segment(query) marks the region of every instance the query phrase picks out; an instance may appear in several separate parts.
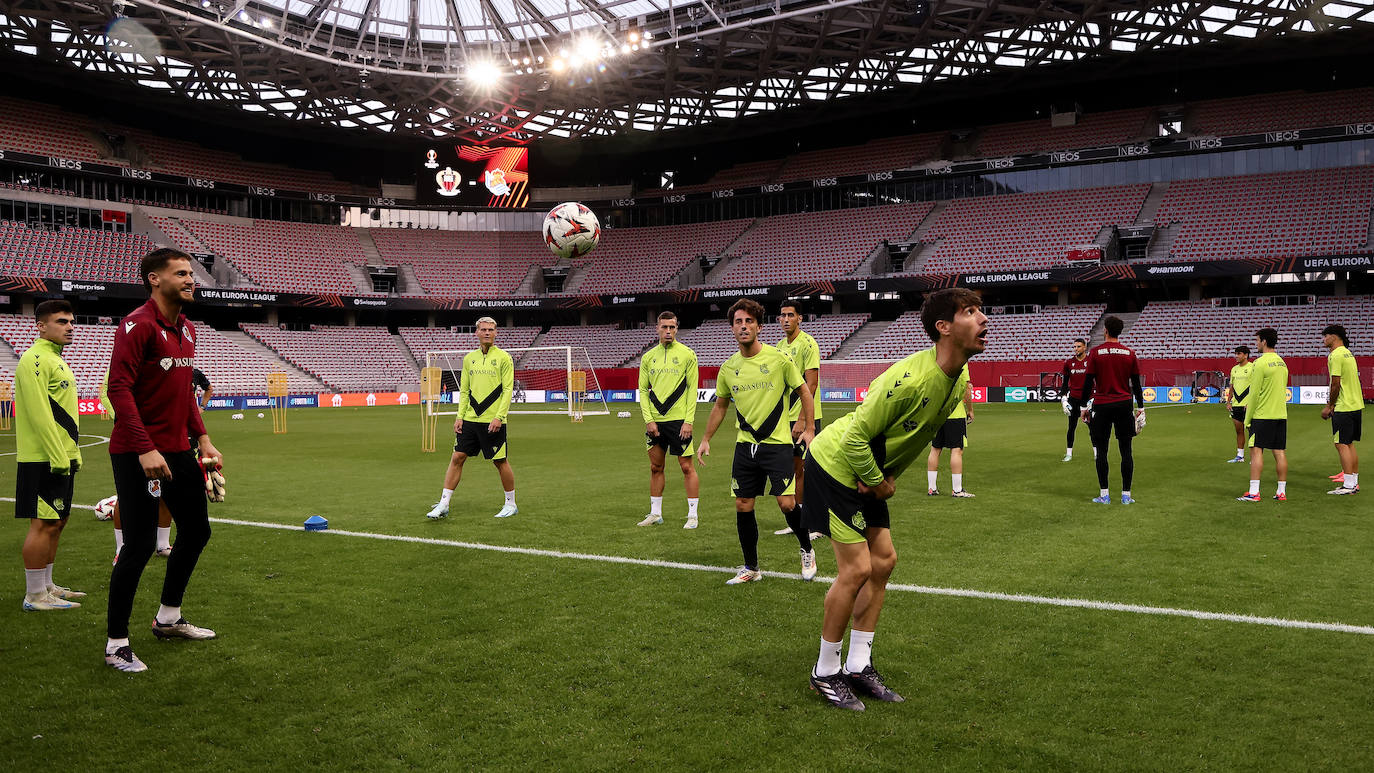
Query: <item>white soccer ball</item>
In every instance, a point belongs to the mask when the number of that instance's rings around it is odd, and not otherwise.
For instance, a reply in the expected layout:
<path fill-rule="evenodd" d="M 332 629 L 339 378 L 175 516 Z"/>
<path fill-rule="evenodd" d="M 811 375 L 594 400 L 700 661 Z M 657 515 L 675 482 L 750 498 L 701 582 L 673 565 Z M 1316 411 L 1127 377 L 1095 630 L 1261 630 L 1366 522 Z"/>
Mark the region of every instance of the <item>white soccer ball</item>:
<path fill-rule="evenodd" d="M 112 519 L 117 502 L 117 496 L 111 496 L 97 502 L 94 508 L 96 518 L 103 521 Z"/>
<path fill-rule="evenodd" d="M 260 419 L 265 417 L 265 414 L 261 412 L 260 411 L 257 415 L 258 419 L 259 417 Z"/>
<path fill-rule="evenodd" d="M 583 256 L 591 252 L 599 242 L 601 230 L 598 218 L 589 208 L 582 204 L 574 202 L 567 202 L 554 207 L 545 218 L 542 229 L 545 244 L 553 253 L 561 258 L 574 258 Z"/>
<path fill-rule="evenodd" d="M 231 415 L 231 420 L 242 420 L 246 417 L 243 413 L 236 413 Z"/>

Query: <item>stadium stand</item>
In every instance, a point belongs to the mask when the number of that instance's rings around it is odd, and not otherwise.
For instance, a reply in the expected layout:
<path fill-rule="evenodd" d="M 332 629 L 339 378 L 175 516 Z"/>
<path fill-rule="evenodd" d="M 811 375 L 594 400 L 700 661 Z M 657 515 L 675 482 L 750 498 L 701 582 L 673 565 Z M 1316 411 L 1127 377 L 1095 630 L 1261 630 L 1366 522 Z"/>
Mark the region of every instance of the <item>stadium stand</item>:
<path fill-rule="evenodd" d="M 473 332 L 459 333 L 450 328 L 412 327 L 400 327 L 398 331 L 411 355 L 419 365 L 424 366 L 427 352 L 435 351 L 470 350 L 478 346 Z M 530 347 L 541 331 L 540 327 L 502 327 L 499 331 L 496 345 L 503 349 Z"/>
<path fill-rule="evenodd" d="M 1005 195 L 953 200 L 940 214 L 924 235 L 925 242 L 938 242 L 919 270 L 923 273 L 952 273 L 971 270 L 1043 268 L 1061 264 L 1070 250 L 1093 242 L 1105 226 L 1132 223 L 1141 210 L 1150 185 L 1143 184 L 1122 187 Z"/>
<path fill-rule="evenodd" d="M 987 126 L 977 140 L 979 155 L 986 157 L 998 157 L 1045 151 L 1097 147 L 1126 143 L 1154 136 L 1156 127 L 1152 126 L 1153 109 L 1131 109 L 1104 113 L 1082 115 L 1076 125 L 1063 127 L 1052 127 L 1048 118 L 1036 120 Z"/>
<path fill-rule="evenodd" d="M 1189 106 L 1186 111 L 1185 128 L 1190 135 L 1223 136 L 1317 127 L 1336 126 L 1374 121 L 1374 87 L 1321 93 L 1291 92 L 1198 102 Z"/>
<path fill-rule="evenodd" d="M 696 352 L 699 364 L 714 366 L 722 363 L 739 349 L 726 320 L 714 319 L 703 322 L 699 327 L 681 330 L 678 339 Z M 803 329 L 815 338 L 823 360 L 829 358 L 843 343 L 851 335 L 861 328 L 871 317 L 866 313 L 828 314 L 803 324 Z M 759 340 L 771 345 L 782 339 L 783 333 L 780 324 L 775 321 L 764 324 L 760 329 Z"/>
<path fill-rule="evenodd" d="M 140 258 L 156 247 L 146 235 L 115 232 L 84 228 L 64 228 L 60 230 L 33 229 L 24 224 L 0 220 L 0 275 L 31 277 L 128 282 L 139 283 L 137 268 Z"/>
<path fill-rule="evenodd" d="M 552 326 L 537 342 L 537 346 L 581 346 L 586 348 L 592 366 L 596 368 L 615 368 L 638 356 L 653 344 L 655 335 L 652 329 L 640 328 L 622 329 L 612 324 L 577 326 Z M 566 356 L 559 353 L 533 352 L 518 360 L 516 367 L 523 369 L 558 369 L 567 367 Z"/>
<path fill-rule="evenodd" d="M 900 241 L 909 237 L 935 205 L 927 202 L 775 216 L 757 221 L 756 225 L 738 241 L 731 251 L 742 256 L 726 269 L 719 283 L 726 285 L 739 285 L 804 278 L 822 280 L 841 276 L 851 271 L 868 258 L 883 240 Z"/>
<path fill-rule="evenodd" d="M 125 129 L 128 139 L 146 151 L 156 168 L 170 173 L 234 183 L 321 193 L 352 194 L 352 186 L 336 180 L 325 173 L 246 161 L 234 154 L 205 148 L 192 143 L 163 137 L 145 131 Z"/>
<path fill-rule="evenodd" d="M 354 229 L 338 226 L 259 220 L 241 223 L 207 222 L 187 219 L 179 222 L 207 247 L 228 260 L 246 277 L 261 287 L 305 293 L 336 293 L 352 295 L 363 294 L 342 263 L 364 264 L 367 260 Z"/>
<path fill-rule="evenodd" d="M 90 122 L 86 119 L 44 104 L 9 98 L 0 98 L 0 149 L 10 149 L 40 155 L 79 160 L 100 161 L 107 163 L 119 163 L 107 158 L 102 160 L 98 147 L 82 130 Z"/>
<path fill-rule="evenodd" d="M 1172 182 L 1155 216 L 1156 225 L 1182 224 L 1171 246 L 1172 258 L 1186 260 L 1341 255 L 1364 250 L 1369 238 L 1371 211 L 1374 206 L 1374 166 L 1368 166 Z"/>
<path fill-rule="evenodd" d="M 587 272 L 575 291 L 590 293 L 615 292 L 663 287 L 690 260 L 700 256 L 718 256 L 743 233 L 752 221 L 747 219 L 667 226 L 604 230 L 598 247 L 586 260 Z"/>
<path fill-rule="evenodd" d="M 1286 357 L 1325 357 L 1320 331 L 1328 324 L 1344 324 L 1350 337 L 1352 353 L 1360 357 L 1374 356 L 1374 296 L 1356 296 L 1317 298 L 1314 304 L 1274 306 L 1215 306 L 1209 301 L 1152 302 L 1146 305 L 1123 339 L 1136 348 L 1142 357 L 1165 358 L 1228 358 L 1235 346 L 1244 345 L 1254 348 L 1254 332 L 1263 327 L 1273 327 L 1279 332 L 1278 351 Z"/>
<path fill-rule="evenodd" d="M 391 229 L 368 229 L 382 259 L 389 265 L 411 265 L 421 285 L 429 294 L 450 297 L 469 295 L 509 295 L 517 289 L 525 278 L 531 265 L 552 263 L 555 259 L 542 245 L 540 235 L 532 232 L 465 231 Z"/>
<path fill-rule="evenodd" d="M 291 363 L 339 391 L 397 391 L 416 388 L 420 379 L 415 363 L 409 354 L 385 328 L 320 326 L 308 331 L 290 331 L 266 324 L 240 323 L 240 329 L 267 346 Z"/>
<path fill-rule="evenodd" d="M 642 191 L 648 195 L 659 195 L 671 193 L 692 193 L 754 185 L 760 185 L 773 181 L 784 162 L 782 158 L 738 164 L 718 171 L 706 183 L 678 185 L 671 189 L 655 188 Z"/>
<path fill-rule="evenodd" d="M 97 397 L 102 380 L 109 365 L 116 328 L 112 325 L 78 325 L 72 344 L 63 350 L 63 358 L 76 376 L 79 396 L 84 399 Z M 6 315 L 0 315 L 0 338 L 13 349 L 16 357 L 23 354 L 33 343 L 37 336 L 37 331 L 34 318 L 29 315 Z"/>
<path fill-rule="evenodd" d="M 946 132 L 934 132 L 923 134 L 873 140 L 863 145 L 803 152 L 787 158 L 776 179 L 781 182 L 843 176 L 904 169 L 934 157 Z"/>
<path fill-rule="evenodd" d="M 1023 361 L 1060 359 L 1066 357 L 1074 337 L 1087 337 L 1106 310 L 1105 304 L 1044 307 L 1038 314 L 989 314 L 987 348 L 979 360 Z M 895 360 L 932 345 L 920 319 L 919 311 L 907 311 L 891 324 L 878 336 L 850 354 L 846 359 L 857 360 L 868 359 Z"/>

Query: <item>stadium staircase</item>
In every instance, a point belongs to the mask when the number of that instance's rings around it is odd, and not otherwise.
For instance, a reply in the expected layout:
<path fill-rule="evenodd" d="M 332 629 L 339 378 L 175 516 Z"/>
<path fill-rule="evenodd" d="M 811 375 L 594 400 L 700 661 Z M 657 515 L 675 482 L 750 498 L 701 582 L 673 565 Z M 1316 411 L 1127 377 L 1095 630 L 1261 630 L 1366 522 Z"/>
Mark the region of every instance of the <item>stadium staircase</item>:
<path fill-rule="evenodd" d="M 310 383 L 320 392 L 333 392 L 332 388 L 319 379 L 285 360 L 274 350 L 240 330 L 221 330 L 220 334 L 242 348 L 257 353 L 273 363 L 279 370 L 290 373 L 293 377 L 301 379 Z M 263 387 L 265 392 L 266 383 Z"/>
<path fill-rule="evenodd" d="M 420 282 L 418 277 L 415 272 L 413 266 L 403 263 L 397 266 L 398 270 L 398 285 L 397 289 L 399 293 L 407 295 L 426 295 L 427 292 Z"/>
<path fill-rule="evenodd" d="M 544 289 L 544 284 L 542 271 L 543 267 L 538 264 L 532 264 L 527 270 L 526 274 L 520 285 L 515 290 L 514 295 L 521 296 L 532 296 L 542 293 Z"/>
<path fill-rule="evenodd" d="M 1116 312 L 1108 314 L 1104 314 L 1096 323 L 1093 327 L 1090 336 L 1090 341 L 1094 344 L 1102 342 L 1105 338 L 1105 319 L 1109 316 L 1115 316 L 1119 318 L 1123 321 L 1123 327 L 1122 338 L 1128 337 L 1131 328 L 1140 316 L 1140 312 L 1134 313 L 1125 313 Z M 1128 338 L 1126 342 L 1129 346 L 1130 342 Z"/>
<path fill-rule="evenodd" d="M 344 263 L 345 268 L 359 291 L 365 294 L 373 293 L 374 289 L 371 276 L 365 266 L 386 266 L 391 264 L 382 257 L 368 229 L 361 228 L 356 230 L 359 246 L 367 261 L 365 265 L 350 263 Z M 398 281 L 397 292 L 402 291 Z"/>
<path fill-rule="evenodd" d="M 845 340 L 829 359 L 835 360 L 847 358 L 852 352 L 857 350 L 883 333 L 893 322 L 892 320 L 875 320 L 867 323 Z"/>
<path fill-rule="evenodd" d="M 756 218 L 741 232 L 739 236 L 724 248 L 721 252 L 721 259 L 712 270 L 701 279 L 701 285 L 718 285 L 731 266 L 744 256 L 735 252 L 737 246 L 743 242 L 764 219 Z"/>
<path fill-rule="evenodd" d="M 1146 257 L 1146 261 L 1153 262 L 1159 262 L 1168 261 L 1172 253 L 1172 246 L 1182 227 L 1182 224 L 1173 224 L 1156 228 L 1148 246 Z"/>
<path fill-rule="evenodd" d="M 564 282 L 562 293 L 574 293 L 579 291 L 587 276 L 589 271 L 589 264 L 572 264 L 569 273 Z M 535 266 L 536 270 L 541 267 Z"/>
<path fill-rule="evenodd" d="M 939 241 L 926 241 L 926 235 L 948 205 L 949 201 L 940 201 L 935 204 L 910 237 L 910 241 L 917 243 L 919 246 L 912 250 L 902 273 L 906 274 L 919 273 L 923 270 L 926 260 L 934 251 Z"/>
<path fill-rule="evenodd" d="M 1135 226 L 1154 223 L 1156 214 L 1160 207 L 1162 201 L 1169 188 L 1169 182 L 1156 182 L 1152 186 L 1145 199 L 1141 209 L 1134 221 Z"/>

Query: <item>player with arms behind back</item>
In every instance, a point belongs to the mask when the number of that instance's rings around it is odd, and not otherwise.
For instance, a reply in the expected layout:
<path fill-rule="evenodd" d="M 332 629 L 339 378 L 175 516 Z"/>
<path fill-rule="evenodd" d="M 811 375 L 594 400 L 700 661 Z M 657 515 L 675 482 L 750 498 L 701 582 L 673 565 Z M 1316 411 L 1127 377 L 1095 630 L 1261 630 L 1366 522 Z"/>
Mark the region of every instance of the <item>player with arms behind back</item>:
<path fill-rule="evenodd" d="M 460 377 L 458 415 L 454 425 L 456 440 L 439 502 L 426 514 L 432 521 L 446 517 L 453 492 L 461 480 L 463 467 L 468 457 L 480 453 L 495 464 L 505 495 L 504 505 L 494 517 L 505 518 L 517 514 L 513 471 L 508 461 L 506 419 L 513 396 L 514 380 L 514 365 L 509 354 L 495 345 L 497 326 L 494 318 L 484 317 L 477 321 L 475 330 L 480 346 L 464 355 Z"/>
<path fill-rule="evenodd" d="M 1286 501 L 1286 480 L 1288 469 L 1286 453 L 1287 397 L 1289 372 L 1284 361 L 1276 352 L 1277 332 L 1274 328 L 1263 328 L 1256 332 L 1256 344 L 1260 355 L 1254 362 L 1250 380 L 1251 392 L 1246 409 L 1246 425 L 1250 455 L 1250 487 L 1247 493 L 1237 498 L 1241 501 L 1259 502 L 1262 498 L 1259 492 L 1264 450 L 1270 450 L 1275 459 L 1278 482 L 1274 500 Z"/>
<path fill-rule="evenodd" d="M 1244 450 L 1246 446 L 1245 425 L 1246 408 L 1250 394 L 1251 375 L 1254 365 L 1249 361 L 1250 349 L 1242 345 L 1234 349 L 1235 363 L 1231 369 L 1224 400 L 1225 406 L 1231 416 L 1236 433 L 1236 454 L 1234 458 L 1228 459 L 1228 463 L 1239 463 L 1245 461 Z"/>
<path fill-rule="evenodd" d="M 1328 398 L 1321 417 L 1332 422 L 1333 439 L 1342 467 L 1341 486 L 1327 492 L 1334 495 L 1347 495 L 1358 493 L 1358 459 L 1354 444 L 1361 439 L 1363 400 L 1363 394 L 1354 356 L 1349 350 L 1347 333 L 1343 326 L 1332 324 L 1323 329 L 1324 344 L 1331 351 L 1328 357 L 1329 383 Z"/>
<path fill-rule="evenodd" d="M 776 344 L 776 348 L 790 356 L 801 373 L 812 396 L 815 409 L 814 422 L 816 433 L 822 429 L 822 405 L 818 388 L 820 360 L 819 346 L 813 337 L 800 328 L 802 307 L 798 300 L 783 301 L 780 307 L 779 321 L 785 336 Z M 796 496 L 799 507 L 804 507 L 804 464 L 805 446 L 797 441 L 794 432 L 793 462 Z M 790 396 L 788 420 L 795 426 L 800 414 L 800 399 L 797 391 Z M 785 535 L 793 532 L 791 525 L 774 531 L 774 535 Z"/>
<path fill-rule="evenodd" d="M 698 367 L 696 355 L 690 348 L 676 341 L 678 318 L 672 311 L 664 311 L 659 315 L 657 328 L 659 343 L 640 358 L 639 395 L 642 415 L 646 428 L 647 452 L 650 461 L 651 479 L 650 484 L 651 512 L 636 525 L 647 526 L 662 523 L 662 499 L 666 485 L 665 462 L 669 452 L 677 457 L 684 478 L 688 507 L 685 529 L 694 529 L 698 526 L 699 479 L 693 463 L 694 450 L 692 434 L 697 403 Z"/>
<path fill-rule="evenodd" d="M 796 365 L 786 354 L 757 340 L 764 309 L 758 302 L 741 298 L 729 309 L 729 319 L 739 350 L 722 365 L 717 376 L 717 396 L 698 454 L 698 463 L 704 464 L 710 452 L 710 440 L 720 425 L 732 400 L 736 408 L 737 439 L 731 474 L 731 482 L 737 509 L 737 532 L 745 564 L 728 585 L 762 580 L 757 551 L 758 529 L 754 511 L 755 499 L 766 492 L 775 497 L 786 522 L 793 530 L 800 545 L 802 578 L 810 581 L 816 574 L 815 554 L 794 495 L 792 449 L 795 439 L 809 446 L 813 436 L 813 399 Z M 800 390 L 801 409 L 799 419 L 790 428 L 786 420 L 788 398 L 794 390 Z"/>
<path fill-rule="evenodd" d="M 915 462 L 965 395 L 969 379 L 967 361 L 985 349 L 988 318 L 981 312 L 981 298 L 970 290 L 958 288 L 938 291 L 928 296 L 921 310 L 922 324 L 935 345 L 897 362 L 871 382 L 867 396 L 855 411 L 836 420 L 817 436 L 806 459 L 808 482 L 808 527 L 830 536 L 837 564 L 837 578 L 825 596 L 820 653 L 810 677 L 811 686 L 833 706 L 853 710 L 865 708 L 855 691 L 889 703 L 904 700 L 888 687 L 872 664 L 872 645 L 889 578 L 896 564 L 888 502 L 895 492 L 895 481 Z M 847 662 L 841 663 L 842 641 L 853 620 Z"/>
<path fill-rule="evenodd" d="M 1104 322 L 1106 339 L 1091 351 L 1080 399 L 1086 401 L 1090 396 L 1093 404 L 1089 420 L 1090 435 L 1093 445 L 1100 492 L 1092 501 L 1099 504 L 1110 504 L 1108 483 L 1109 473 L 1108 449 L 1111 436 L 1115 431 L 1121 458 L 1122 491 L 1121 504 L 1127 505 L 1136 503 L 1131 494 L 1134 468 L 1132 446 L 1133 437 L 1143 425 L 1143 391 L 1138 359 L 1133 350 L 1118 340 L 1125 324 L 1119 317 L 1109 316 Z M 1132 398 L 1139 407 L 1132 412 Z"/>

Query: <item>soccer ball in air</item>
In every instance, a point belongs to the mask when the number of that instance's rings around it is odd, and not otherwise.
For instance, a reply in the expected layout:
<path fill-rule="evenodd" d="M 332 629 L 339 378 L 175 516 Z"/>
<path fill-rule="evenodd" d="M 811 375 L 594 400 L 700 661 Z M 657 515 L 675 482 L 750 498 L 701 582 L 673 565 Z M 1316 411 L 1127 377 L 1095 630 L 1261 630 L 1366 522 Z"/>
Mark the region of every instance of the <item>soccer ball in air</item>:
<path fill-rule="evenodd" d="M 94 508 L 96 518 L 103 521 L 112 519 L 117 502 L 117 496 L 111 496 L 97 502 Z"/>
<path fill-rule="evenodd" d="M 583 256 L 591 252 L 598 245 L 601 232 L 599 221 L 595 214 L 585 205 L 574 202 L 567 202 L 557 206 L 550 211 L 543 222 L 542 231 L 545 244 L 553 253 L 561 258 L 574 258 Z"/>

